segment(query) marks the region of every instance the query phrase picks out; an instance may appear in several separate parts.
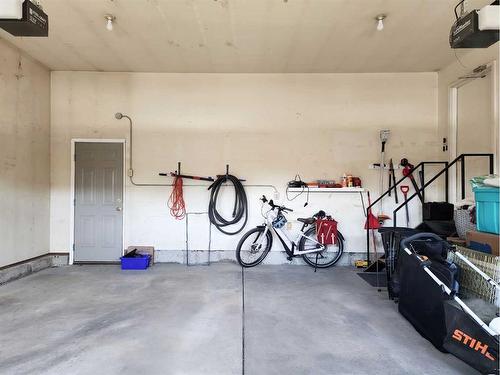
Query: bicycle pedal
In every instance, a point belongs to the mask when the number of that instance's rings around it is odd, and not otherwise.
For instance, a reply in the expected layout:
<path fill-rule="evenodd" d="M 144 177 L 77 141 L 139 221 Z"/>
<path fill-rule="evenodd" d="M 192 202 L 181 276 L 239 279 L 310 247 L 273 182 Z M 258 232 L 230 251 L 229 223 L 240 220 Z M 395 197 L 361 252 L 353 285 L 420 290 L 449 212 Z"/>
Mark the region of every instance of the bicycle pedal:
<path fill-rule="evenodd" d="M 294 260 L 293 259 L 293 257 L 287 256 L 287 260 L 290 261 Z"/>

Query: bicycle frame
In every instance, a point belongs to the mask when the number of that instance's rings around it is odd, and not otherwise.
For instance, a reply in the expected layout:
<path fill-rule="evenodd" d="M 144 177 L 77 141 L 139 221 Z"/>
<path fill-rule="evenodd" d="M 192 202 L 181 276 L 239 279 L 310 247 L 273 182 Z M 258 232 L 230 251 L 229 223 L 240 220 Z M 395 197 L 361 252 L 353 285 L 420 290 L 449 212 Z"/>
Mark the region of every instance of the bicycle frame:
<path fill-rule="evenodd" d="M 265 218 L 265 228 L 264 232 L 262 236 L 257 242 L 258 246 L 262 246 L 262 242 L 266 237 L 268 232 L 271 231 L 275 233 L 284 247 L 285 251 L 289 256 L 294 257 L 299 256 L 310 253 L 315 253 L 323 251 L 326 247 L 322 244 L 315 238 L 304 235 L 304 231 L 309 225 L 304 224 L 300 231 L 294 239 L 289 237 L 289 232 L 283 228 L 276 228 L 271 224 L 277 215 L 272 209 L 266 213 Z M 301 251 L 297 249 L 299 242 L 302 237 L 304 237 L 310 240 L 319 245 L 319 247 L 311 250 L 307 250 Z"/>

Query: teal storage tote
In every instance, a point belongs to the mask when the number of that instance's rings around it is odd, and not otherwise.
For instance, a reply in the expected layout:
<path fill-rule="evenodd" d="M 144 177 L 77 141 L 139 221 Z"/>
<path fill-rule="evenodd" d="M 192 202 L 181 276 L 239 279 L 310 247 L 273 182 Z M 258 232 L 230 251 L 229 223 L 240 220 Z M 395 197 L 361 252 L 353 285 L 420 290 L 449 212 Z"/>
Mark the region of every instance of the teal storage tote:
<path fill-rule="evenodd" d="M 500 234 L 499 221 L 499 200 L 500 202 L 499 188 L 483 186 L 484 187 L 477 187 L 473 188 L 474 194 L 475 194 L 476 208 L 477 230 L 482 232 L 486 232 Z"/>

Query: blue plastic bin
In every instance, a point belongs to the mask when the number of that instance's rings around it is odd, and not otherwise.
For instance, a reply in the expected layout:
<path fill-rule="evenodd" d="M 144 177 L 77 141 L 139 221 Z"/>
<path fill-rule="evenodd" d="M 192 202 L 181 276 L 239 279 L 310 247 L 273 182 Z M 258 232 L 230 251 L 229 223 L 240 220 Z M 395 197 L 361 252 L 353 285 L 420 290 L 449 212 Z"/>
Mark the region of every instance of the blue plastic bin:
<path fill-rule="evenodd" d="M 141 270 L 146 269 L 148 268 L 150 263 L 151 257 L 150 255 L 142 255 L 139 257 L 121 257 L 121 269 L 124 270 Z"/>
<path fill-rule="evenodd" d="M 473 190 L 475 195 L 477 227 L 478 231 L 500 234 L 499 221 L 499 207 L 500 195 L 499 188 L 493 187 L 475 187 Z"/>

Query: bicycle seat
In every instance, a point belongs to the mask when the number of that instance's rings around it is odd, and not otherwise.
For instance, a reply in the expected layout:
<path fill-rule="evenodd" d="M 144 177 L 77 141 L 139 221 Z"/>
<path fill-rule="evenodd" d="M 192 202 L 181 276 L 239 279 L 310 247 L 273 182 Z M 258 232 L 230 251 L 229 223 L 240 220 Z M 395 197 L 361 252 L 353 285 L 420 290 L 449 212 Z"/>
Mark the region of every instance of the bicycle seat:
<path fill-rule="evenodd" d="M 296 220 L 305 224 L 308 224 L 309 225 L 314 223 L 316 219 L 312 217 L 308 218 L 299 218 Z"/>

